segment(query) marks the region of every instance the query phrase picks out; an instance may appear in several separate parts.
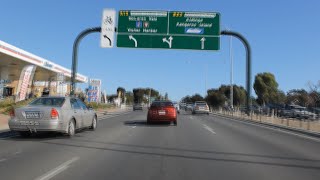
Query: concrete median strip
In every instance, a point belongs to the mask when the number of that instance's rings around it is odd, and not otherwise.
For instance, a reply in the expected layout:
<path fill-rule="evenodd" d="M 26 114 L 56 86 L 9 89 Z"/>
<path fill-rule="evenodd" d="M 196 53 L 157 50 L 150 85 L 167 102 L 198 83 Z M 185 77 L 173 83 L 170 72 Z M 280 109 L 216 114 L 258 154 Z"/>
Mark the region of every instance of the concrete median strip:
<path fill-rule="evenodd" d="M 58 174 L 64 171 L 69 168 L 71 164 L 80 159 L 78 158 L 80 157 L 75 157 L 70 160 L 65 162 L 59 166 L 55 168 L 43 175 L 35 179 L 38 180 L 48 180 L 52 178 Z"/>

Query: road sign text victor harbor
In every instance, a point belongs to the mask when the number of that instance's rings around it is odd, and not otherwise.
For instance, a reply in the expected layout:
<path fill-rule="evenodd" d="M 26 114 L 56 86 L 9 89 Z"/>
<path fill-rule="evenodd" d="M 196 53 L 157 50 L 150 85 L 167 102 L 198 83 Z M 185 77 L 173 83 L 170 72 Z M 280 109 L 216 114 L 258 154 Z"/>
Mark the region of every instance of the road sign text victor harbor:
<path fill-rule="evenodd" d="M 220 14 L 213 12 L 195 12 L 167 11 L 138 11 L 123 10 L 119 11 L 118 22 L 117 47 L 138 48 L 152 48 L 175 49 L 211 50 L 219 50 L 220 46 Z"/>

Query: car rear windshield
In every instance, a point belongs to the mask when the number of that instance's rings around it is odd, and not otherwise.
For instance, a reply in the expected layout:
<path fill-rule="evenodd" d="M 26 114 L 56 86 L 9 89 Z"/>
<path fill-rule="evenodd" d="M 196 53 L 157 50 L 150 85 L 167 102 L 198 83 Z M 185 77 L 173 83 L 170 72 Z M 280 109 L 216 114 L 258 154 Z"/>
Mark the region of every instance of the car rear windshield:
<path fill-rule="evenodd" d="M 56 106 L 61 107 L 63 104 L 65 100 L 65 98 L 39 98 L 35 100 L 30 103 L 29 105 L 38 106 Z"/>
<path fill-rule="evenodd" d="M 203 106 L 208 105 L 206 103 L 202 102 L 201 103 L 197 103 L 195 104 L 199 106 Z"/>
<path fill-rule="evenodd" d="M 169 106 L 173 106 L 173 103 L 171 102 L 153 102 L 151 106 L 152 107 L 162 107 Z"/>

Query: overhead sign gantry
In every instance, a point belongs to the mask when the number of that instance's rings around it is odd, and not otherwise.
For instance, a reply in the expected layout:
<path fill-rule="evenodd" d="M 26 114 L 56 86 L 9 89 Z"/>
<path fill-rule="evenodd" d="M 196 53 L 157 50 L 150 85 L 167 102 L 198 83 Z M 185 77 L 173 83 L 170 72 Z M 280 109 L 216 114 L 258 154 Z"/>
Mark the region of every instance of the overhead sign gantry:
<path fill-rule="evenodd" d="M 102 26 L 87 29 L 81 32 L 77 37 L 73 46 L 72 73 L 72 84 L 70 94 L 74 94 L 75 86 L 75 77 L 77 70 L 77 56 L 78 46 L 81 39 L 88 34 L 95 32 L 101 32 L 101 46 L 105 48 L 112 48 L 114 43 L 114 35 L 117 31 L 117 47 L 134 48 L 166 49 L 206 50 L 214 51 L 220 49 L 220 36 L 223 35 L 233 36 L 241 40 L 246 50 L 246 87 L 247 95 L 246 100 L 247 114 L 250 114 L 251 96 L 251 49 L 247 40 L 239 33 L 231 31 L 220 31 L 220 14 L 215 12 L 160 11 L 123 10 L 120 10 L 118 14 L 118 26 L 116 29 L 115 25 L 116 11 L 112 9 L 105 9 L 103 13 Z"/>

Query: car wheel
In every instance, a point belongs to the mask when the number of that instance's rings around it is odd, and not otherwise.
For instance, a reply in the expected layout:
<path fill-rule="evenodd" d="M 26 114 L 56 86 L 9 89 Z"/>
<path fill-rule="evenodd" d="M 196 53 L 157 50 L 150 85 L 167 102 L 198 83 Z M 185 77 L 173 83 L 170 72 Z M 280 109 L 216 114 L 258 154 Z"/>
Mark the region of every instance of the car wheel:
<path fill-rule="evenodd" d="M 69 122 L 68 129 L 68 136 L 71 137 L 75 135 L 75 125 L 74 120 L 72 120 Z"/>
<path fill-rule="evenodd" d="M 206 114 L 209 115 L 209 113 Z"/>
<path fill-rule="evenodd" d="M 92 125 L 91 125 L 90 129 L 94 131 L 97 127 L 97 120 L 96 116 L 95 116 L 92 121 Z"/>
<path fill-rule="evenodd" d="M 173 122 L 174 126 L 177 126 L 177 121 L 176 120 Z"/>
<path fill-rule="evenodd" d="M 30 135 L 32 134 L 28 131 L 23 131 L 19 132 L 19 135 L 24 138 L 32 136 Z"/>

